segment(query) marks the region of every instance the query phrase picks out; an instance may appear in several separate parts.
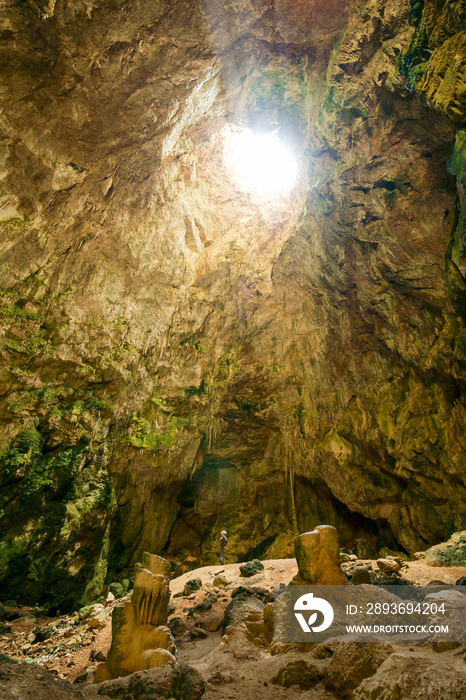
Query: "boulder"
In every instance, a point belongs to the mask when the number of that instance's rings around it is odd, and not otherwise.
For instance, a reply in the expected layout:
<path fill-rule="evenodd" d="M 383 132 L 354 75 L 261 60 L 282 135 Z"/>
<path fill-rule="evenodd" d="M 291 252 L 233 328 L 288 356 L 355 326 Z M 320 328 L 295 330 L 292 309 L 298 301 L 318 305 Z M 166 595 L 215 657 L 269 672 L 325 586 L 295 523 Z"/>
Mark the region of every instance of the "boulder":
<path fill-rule="evenodd" d="M 359 559 L 377 559 L 377 553 L 375 549 L 371 543 L 365 539 L 359 538 L 360 539 L 355 539 L 353 551 Z"/>
<path fill-rule="evenodd" d="M 466 529 L 465 531 L 454 533 L 448 541 L 434 546 L 427 550 L 424 557 L 427 564 L 431 566 L 466 566 Z"/>
<path fill-rule="evenodd" d="M 101 684 L 98 692 L 99 696 L 115 698 L 122 700 L 133 700 L 137 698 L 170 698 L 176 700 L 200 700 L 205 693 L 205 683 L 198 671 L 187 664 L 177 664 L 173 667 L 165 666 L 137 672 L 127 677 L 106 681 Z"/>
<path fill-rule="evenodd" d="M 217 597 L 213 594 L 209 594 L 202 602 L 196 605 L 189 609 L 188 614 L 188 618 L 193 618 L 193 617 L 201 615 L 211 609 L 213 604 L 217 602 Z"/>
<path fill-rule="evenodd" d="M 412 581 L 409 581 L 400 577 L 400 576 L 381 573 L 382 574 L 375 575 L 372 579 L 372 584 L 378 586 L 389 586 L 408 585 L 412 585 Z"/>
<path fill-rule="evenodd" d="M 337 529 L 332 526 L 328 525 L 319 525 L 312 531 L 298 535 L 295 539 L 295 553 L 299 571 L 299 576 L 293 579 L 293 583 L 303 583 L 327 585 L 339 585 L 346 584 L 347 580 L 340 566 L 340 554 Z"/>
<path fill-rule="evenodd" d="M 259 587 L 254 586 L 240 585 L 232 591 L 231 598 L 235 598 L 239 596 L 243 597 L 248 596 L 252 596 L 257 598 L 265 603 L 272 602 L 274 601 L 274 595 L 266 589 Z"/>
<path fill-rule="evenodd" d="M 34 641 L 31 643 L 36 644 L 45 641 L 53 636 L 57 633 L 56 629 L 50 625 L 46 626 L 37 628 L 36 627 Z"/>
<path fill-rule="evenodd" d="M 20 607 L 14 606 L 9 606 L 5 603 L 3 612 L 3 616 L 4 620 L 9 621 L 13 621 L 18 620 L 22 615 L 22 611 Z"/>
<path fill-rule="evenodd" d="M 214 685 L 221 685 L 234 683 L 238 682 L 239 678 L 235 675 L 227 671 L 223 671 L 219 670 L 214 673 L 208 678 L 208 682 Z"/>
<path fill-rule="evenodd" d="M 400 569 L 400 564 L 392 559 L 377 559 L 377 565 L 378 569 L 384 573 L 391 575 L 398 573 Z"/>
<path fill-rule="evenodd" d="M 119 582 L 112 582 L 109 587 L 109 592 L 113 594 L 115 598 L 122 598 L 125 594 L 125 593 L 123 585 Z"/>
<path fill-rule="evenodd" d="M 105 609 L 105 607 L 102 603 L 95 603 L 83 607 L 79 609 L 78 614 L 79 620 L 83 621 L 87 619 L 92 616 L 94 616 Z"/>
<path fill-rule="evenodd" d="M 222 610 L 217 612 L 212 612 L 200 618 L 197 623 L 199 627 L 207 631 L 213 632 L 219 630 L 222 626 L 224 618 L 224 614 Z"/>
<path fill-rule="evenodd" d="M 229 582 L 226 577 L 221 574 L 217 574 L 219 575 L 216 575 L 213 581 L 213 586 L 218 588 L 227 586 Z"/>
<path fill-rule="evenodd" d="M 97 629 L 101 629 L 105 628 L 107 623 L 109 620 L 109 615 L 107 611 L 103 610 L 98 612 L 93 616 L 92 616 L 87 619 L 87 623 L 90 628 Z"/>
<path fill-rule="evenodd" d="M 430 624 L 435 625 L 448 625 L 449 635 L 455 641 L 462 640 L 466 641 L 464 624 L 466 619 L 466 594 L 463 589 L 452 585 L 453 586 L 444 587 L 440 590 L 433 588 L 432 592 L 427 588 L 424 602 L 430 605 L 436 604 L 437 610 L 442 608 L 442 603 L 445 610 L 444 613 L 434 613 L 430 615 L 429 620 Z M 438 642 L 443 642 L 442 633 L 439 633 L 435 641 Z"/>
<path fill-rule="evenodd" d="M 169 627 L 171 632 L 174 637 L 181 637 L 186 633 L 189 628 L 189 626 L 186 621 L 179 617 L 173 617 L 169 622 Z"/>
<path fill-rule="evenodd" d="M 264 568 L 263 564 L 257 559 L 253 559 L 252 561 L 248 562 L 240 567 L 240 575 L 243 577 L 251 577 L 263 570 Z"/>
<path fill-rule="evenodd" d="M 428 662 L 424 656 L 417 656 L 407 653 L 394 653 L 386 660 L 371 677 L 366 677 L 353 693 L 354 700 L 392 700 L 398 698 L 405 700 L 418 700 L 422 698 L 434 698 L 440 700 L 460 699 L 466 697 L 466 676 L 464 672 L 464 662 L 460 663 L 445 659 L 445 654 L 437 658 L 431 657 Z"/>
<path fill-rule="evenodd" d="M 273 684 L 288 688 L 293 685 L 298 685 L 301 690 L 308 690 L 312 688 L 322 679 L 323 673 L 321 667 L 317 664 L 300 659 L 289 663 L 278 671 L 271 681 Z"/>
<path fill-rule="evenodd" d="M 379 553 L 379 557 L 382 558 L 388 558 L 392 556 L 405 561 L 409 560 L 409 556 L 405 553 L 394 550 L 392 550 L 386 547 L 384 547 L 380 549 Z"/>
<path fill-rule="evenodd" d="M 369 570 L 364 566 L 356 566 L 353 571 L 351 580 L 352 584 L 358 585 L 363 584 L 371 584 L 371 578 Z"/>
<path fill-rule="evenodd" d="M 237 625 L 243 623 L 250 612 L 255 611 L 259 612 L 262 616 L 264 608 L 264 603 L 257 597 L 249 595 L 248 596 L 242 595 L 232 599 L 225 611 L 223 625 L 223 632 L 229 625 Z"/>
<path fill-rule="evenodd" d="M 202 581 L 200 578 L 196 578 L 188 581 L 185 585 L 183 591 L 183 595 L 188 596 L 200 589 L 202 586 Z"/>
<path fill-rule="evenodd" d="M 356 642 L 347 644 L 335 644 L 330 648 L 333 652 L 331 659 L 324 672 L 324 681 L 325 687 L 345 699 L 353 698 L 353 692 L 363 679 L 372 676 L 383 663 L 393 652 L 393 648 L 388 644 L 373 642 Z"/>

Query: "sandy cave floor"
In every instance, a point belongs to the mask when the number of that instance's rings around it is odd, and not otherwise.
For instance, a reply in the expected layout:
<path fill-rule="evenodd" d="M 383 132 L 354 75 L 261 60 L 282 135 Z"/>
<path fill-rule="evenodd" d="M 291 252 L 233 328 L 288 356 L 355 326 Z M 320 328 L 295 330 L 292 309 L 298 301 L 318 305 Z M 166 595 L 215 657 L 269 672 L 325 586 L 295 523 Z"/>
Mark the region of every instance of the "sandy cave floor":
<path fill-rule="evenodd" d="M 29 608 L 21 608 L 21 618 L 7 623 L 12 629 L 0 637 L 0 652 L 20 661 L 40 664 L 56 675 L 73 683 L 82 691 L 92 683 L 95 667 L 105 659 L 111 644 L 111 610 L 121 601 L 113 600 L 100 607 L 105 610 L 101 627 L 92 627 L 91 619 L 79 620 L 78 612 L 57 618 L 34 618 Z M 214 700 L 253 697 L 258 700 L 300 697 L 305 693 L 296 686 L 286 688 L 271 684 L 271 679 L 284 664 L 284 656 L 271 656 L 266 649 L 248 645 L 235 644 L 234 638 L 227 646 L 222 641 L 222 634 L 221 629 L 205 633 L 203 637 L 191 639 L 189 634 L 176 638 L 179 660 L 193 665 L 207 681 L 206 700 Z M 203 600 L 208 593 L 215 592 L 218 598 L 208 616 L 220 619 L 231 598 L 231 593 L 238 585 L 257 586 L 273 591 L 274 587 L 283 583 L 287 585 L 297 572 L 296 559 L 264 560 L 264 570 L 249 579 L 240 576 L 240 564 L 210 565 L 189 572 L 170 582 L 172 601 L 177 605 L 170 617 L 178 617 L 186 621 L 189 609 Z M 466 573 L 466 567 L 431 567 L 420 560 L 407 563 L 402 577 L 417 585 L 424 585 L 433 580 L 451 584 Z M 464 664 L 466 645 L 440 655 L 433 653 L 431 644 L 393 644 L 396 649 L 400 648 L 404 654 L 428 653 L 432 658 L 432 663 L 438 663 L 447 656 Z M 44 628 L 53 624 L 58 631 L 44 642 L 32 643 L 38 627 Z M 189 596 L 173 597 L 183 592 L 186 582 L 194 578 L 202 579 L 202 588 Z M 225 589 L 212 588 L 213 578 L 220 572 L 231 582 Z M 314 700 L 336 698 L 320 686 L 311 690 Z M 287 653 L 287 662 L 300 657 L 299 653 Z M 373 569 L 377 569 L 375 561 L 361 560 L 359 563 L 371 563 Z"/>

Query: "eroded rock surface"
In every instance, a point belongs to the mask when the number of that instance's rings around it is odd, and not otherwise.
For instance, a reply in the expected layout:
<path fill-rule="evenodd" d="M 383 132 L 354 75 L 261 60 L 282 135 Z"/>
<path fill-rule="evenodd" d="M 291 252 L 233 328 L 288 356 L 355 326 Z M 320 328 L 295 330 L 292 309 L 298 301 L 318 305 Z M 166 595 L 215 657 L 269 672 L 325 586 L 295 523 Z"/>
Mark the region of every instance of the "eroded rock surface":
<path fill-rule="evenodd" d="M 453 534 L 447 541 L 434 546 L 426 550 L 424 558 L 426 563 L 432 566 L 466 566 L 466 531 L 461 531 Z"/>
<path fill-rule="evenodd" d="M 217 533 L 224 526 L 229 532 L 228 557 L 261 559 L 292 555 L 294 535 L 325 521 L 338 528 L 343 545 L 362 538 L 381 546 L 413 552 L 444 540 L 464 527 L 465 402 L 464 130 L 456 131 L 464 118 L 464 8 L 454 0 L 441 4 L 368 0 L 354 7 L 338 0 L 309 4 L 242 0 L 235 3 L 155 2 L 76 3 L 7 2 L 2 16 L 1 165 L 0 379 L 1 509 L 0 584 L 7 598 L 21 587 L 24 600 L 66 610 L 96 599 L 107 578 L 150 549 L 193 563 L 216 561 Z M 241 125 L 276 131 L 297 155 L 302 173 L 294 193 L 270 203 L 241 190 L 222 157 L 229 135 Z"/>
<path fill-rule="evenodd" d="M 342 585 L 348 582 L 340 566 L 340 551 L 337 531 L 334 527 L 327 525 L 319 525 L 312 531 L 298 535 L 295 539 L 295 551 L 299 574 L 297 581 L 315 585 Z"/>
<path fill-rule="evenodd" d="M 168 614 L 168 606 L 170 591 L 167 577 L 170 570 L 170 564 L 162 558 L 145 552 L 141 564 L 137 563 L 135 569 L 134 587 L 131 599 L 119 605 L 113 610 L 112 621 L 112 644 L 105 662 L 98 667 L 96 673 L 96 682 L 127 676 L 135 672 L 167 665 L 174 666 L 176 659 L 176 649 L 171 630 L 166 626 Z"/>
<path fill-rule="evenodd" d="M 180 664 L 173 668 L 160 668 L 137 672 L 126 678 L 120 678 L 102 683 L 98 692 L 100 696 L 114 698 L 121 698 L 121 700 L 133 700 L 138 697 L 163 698 L 174 698 L 174 700 L 199 700 L 204 696 L 205 682 L 197 671 L 186 664 Z"/>
<path fill-rule="evenodd" d="M 375 696 L 381 700 L 388 700 L 393 697 L 393 693 L 397 693 L 407 700 L 418 698 L 422 694 L 427 694 L 431 697 L 446 698 L 461 697 L 466 691 L 466 681 L 463 670 L 460 665 L 442 658 L 426 667 L 424 659 L 409 654 L 395 653 L 382 664 L 376 674 L 362 682 L 352 695 L 357 700 L 368 700 Z"/>

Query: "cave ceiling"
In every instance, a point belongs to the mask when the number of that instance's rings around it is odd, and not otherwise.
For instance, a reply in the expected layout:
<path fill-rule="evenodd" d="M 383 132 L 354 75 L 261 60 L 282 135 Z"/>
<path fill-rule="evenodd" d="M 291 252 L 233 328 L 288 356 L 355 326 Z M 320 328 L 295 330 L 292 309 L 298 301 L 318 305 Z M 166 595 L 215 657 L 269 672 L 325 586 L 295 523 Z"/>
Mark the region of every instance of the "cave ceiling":
<path fill-rule="evenodd" d="M 325 522 L 338 526 L 343 543 L 359 537 L 411 553 L 464 527 L 466 508 L 465 463 L 466 260 L 463 227 L 465 175 L 465 11 L 462 3 L 318 0 L 158 1 L 80 0 L 21 0 L 5 3 L 0 24 L 0 246 L 1 439 L 0 520 L 0 580 L 24 585 L 26 599 L 47 597 L 39 571 L 61 584 L 61 606 L 92 599 L 110 573 L 120 571 L 145 549 L 195 561 L 215 561 L 217 530 L 228 529 L 232 556 L 243 557 L 258 547 L 267 556 L 289 555 L 294 532 Z M 267 197 L 242 187 L 228 165 L 229 137 L 245 129 L 276 134 L 296 156 L 300 174 L 292 192 Z"/>

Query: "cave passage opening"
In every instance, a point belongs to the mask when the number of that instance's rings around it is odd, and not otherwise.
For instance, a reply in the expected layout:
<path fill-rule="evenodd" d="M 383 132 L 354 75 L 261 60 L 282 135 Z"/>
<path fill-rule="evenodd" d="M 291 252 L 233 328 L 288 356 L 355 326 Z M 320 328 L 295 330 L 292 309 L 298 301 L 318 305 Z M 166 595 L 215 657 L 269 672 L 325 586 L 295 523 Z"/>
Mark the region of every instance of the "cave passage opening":
<path fill-rule="evenodd" d="M 265 197 L 285 195 L 293 189 L 297 181 L 299 170 L 296 157 L 275 132 L 255 132 L 247 128 L 235 126 L 230 128 L 225 143 L 225 161 L 235 180 L 238 187 L 243 191 Z"/>

